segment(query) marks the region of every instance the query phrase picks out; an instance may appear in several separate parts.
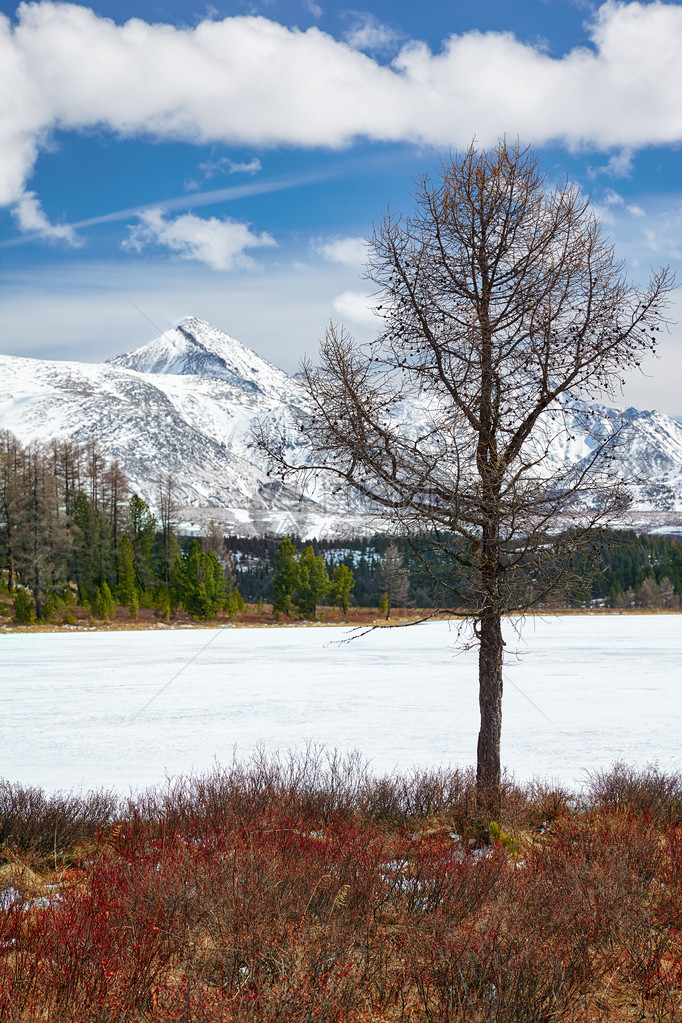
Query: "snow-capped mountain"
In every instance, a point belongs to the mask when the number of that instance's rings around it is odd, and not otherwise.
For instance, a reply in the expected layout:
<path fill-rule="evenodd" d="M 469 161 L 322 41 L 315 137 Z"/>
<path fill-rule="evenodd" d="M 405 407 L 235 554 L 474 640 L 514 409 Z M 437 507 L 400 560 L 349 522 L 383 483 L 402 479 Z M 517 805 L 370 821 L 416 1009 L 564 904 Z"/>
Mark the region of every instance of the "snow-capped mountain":
<path fill-rule="evenodd" d="M 348 534 L 368 527 L 361 505 L 323 480 L 309 481 L 303 496 L 268 477 L 266 460 L 253 441 L 252 423 L 265 418 L 289 428 L 292 450 L 297 460 L 306 461 L 306 441 L 293 427 L 293 414 L 302 397 L 296 380 L 207 322 L 193 317 L 146 345 L 97 365 L 0 356 L 0 428 L 10 429 L 23 443 L 59 437 L 83 442 L 96 437 L 109 456 L 118 459 L 134 490 L 154 506 L 159 477 L 169 471 L 176 477 L 180 519 L 200 526 L 213 517 L 228 530 L 247 533 L 296 531 L 302 535 Z M 662 414 L 627 409 L 621 456 L 625 475 L 647 480 L 635 489 L 635 513 L 638 524 L 653 526 L 682 525 L 682 426 Z M 620 414 L 609 408 L 573 402 L 560 412 L 571 424 L 570 432 L 558 431 L 553 458 L 575 462 L 589 453 L 588 417 L 598 417 L 609 433 Z M 416 409 L 404 409 L 406 417 L 419 417 Z"/>
<path fill-rule="evenodd" d="M 139 348 L 107 360 L 106 365 L 133 370 L 138 373 L 190 377 L 204 377 L 226 381 L 240 391 L 249 391 L 263 395 L 276 395 L 280 398 L 293 396 L 292 382 L 287 374 L 265 360 L 233 338 L 203 320 L 189 317 L 175 328 L 166 332 L 158 338 Z"/>

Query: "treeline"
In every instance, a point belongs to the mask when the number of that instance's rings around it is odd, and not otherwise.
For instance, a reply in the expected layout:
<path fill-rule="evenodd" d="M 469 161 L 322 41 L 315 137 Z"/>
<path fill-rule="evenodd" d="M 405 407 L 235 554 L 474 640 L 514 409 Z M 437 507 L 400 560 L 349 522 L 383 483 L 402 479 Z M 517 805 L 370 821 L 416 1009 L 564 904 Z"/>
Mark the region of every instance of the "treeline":
<path fill-rule="evenodd" d="M 294 536 L 286 539 L 292 546 L 294 557 L 298 557 L 306 548 L 310 548 L 315 557 L 322 558 L 331 582 L 337 567 L 344 566 L 353 573 L 352 594 L 349 599 L 352 604 L 360 606 L 378 606 L 381 594 L 381 580 L 379 575 L 383 552 L 390 542 L 382 537 L 362 538 L 341 541 L 319 540 L 303 540 Z M 227 536 L 225 542 L 232 555 L 238 586 L 245 600 L 249 602 L 273 601 L 275 595 L 273 590 L 276 554 L 283 542 L 281 538 L 272 536 L 247 538 Z"/>
<path fill-rule="evenodd" d="M 354 586 L 354 574 L 346 564 L 335 565 L 331 577 L 323 555 L 316 555 L 313 546 L 309 545 L 299 552 L 289 538 L 285 537 L 275 550 L 272 582 L 273 614 L 298 615 L 305 618 L 315 619 L 318 605 L 325 601 L 332 606 L 338 606 L 345 612 L 349 610 L 350 599 Z"/>
<path fill-rule="evenodd" d="M 590 553 L 577 560 L 577 571 L 584 579 L 584 584 L 576 589 L 577 602 L 598 601 L 609 607 L 622 608 L 679 609 L 682 592 L 682 542 L 676 538 L 621 530 L 602 530 L 596 532 L 592 540 Z"/>
<path fill-rule="evenodd" d="M 96 616 L 110 619 L 117 604 L 128 607 L 131 617 L 136 617 L 141 606 L 153 608 L 161 618 L 180 606 L 197 618 L 213 617 L 221 608 L 235 614 L 244 604 L 235 586 L 231 561 L 220 532 L 214 529 L 200 544 L 196 539 L 181 546 L 173 522 L 172 478 L 160 476 L 157 499 L 159 518 L 131 488 L 119 464 L 106 458 L 96 441 L 80 444 L 65 440 L 24 446 L 10 432 L 0 432 L 0 563 L 3 587 L 14 596 L 15 617 L 19 620 L 48 620 L 74 603 L 89 605 Z"/>
<path fill-rule="evenodd" d="M 155 512 L 132 490 L 118 462 L 107 459 L 95 440 L 82 444 L 62 440 L 24 446 L 8 431 L 0 433 L 0 586 L 13 594 L 15 616 L 20 620 L 48 620 L 74 603 L 89 606 L 97 617 L 110 618 L 117 604 L 125 606 L 133 619 L 144 606 L 163 619 L 180 607 L 196 618 L 210 618 L 222 610 L 233 616 L 243 609 L 244 600 L 260 605 L 272 602 L 276 612 L 314 617 L 319 603 L 377 607 L 390 614 L 391 605 L 429 608 L 453 606 L 453 590 L 466 594 L 468 584 L 463 570 L 454 568 L 443 586 L 442 545 L 422 544 L 419 554 L 406 542 L 385 536 L 304 542 L 299 539 L 225 537 L 213 522 L 202 540 L 179 536 L 174 520 L 173 481 L 167 474 L 159 477 Z M 618 608 L 676 609 L 682 594 L 682 542 L 669 537 L 606 530 L 595 532 L 588 551 L 574 557 L 572 589 L 556 601 L 567 606 L 601 605 Z M 430 567 L 428 557 L 441 560 Z"/>
<path fill-rule="evenodd" d="M 585 553 L 574 555 L 570 584 L 557 599 L 560 604 L 577 607 L 594 604 L 617 608 L 674 609 L 679 607 L 682 594 L 682 542 L 674 538 L 619 530 L 596 530 Z M 435 545 L 431 554 L 429 542 L 422 542 L 417 553 L 407 542 L 385 536 L 355 539 L 303 541 L 295 537 L 290 538 L 294 551 L 299 552 L 308 544 L 316 556 L 323 558 L 330 574 L 341 564 L 353 572 L 354 580 L 351 602 L 370 607 L 385 607 L 387 600 L 394 605 L 430 608 L 452 606 L 452 590 L 466 593 L 467 585 L 464 570 L 453 566 L 449 580 L 444 578 L 443 565 L 435 565 L 440 545 Z M 250 538 L 227 537 L 226 543 L 233 556 L 239 588 L 247 601 L 272 600 L 276 553 L 282 541 L 273 537 Z M 436 571 L 429 571 L 429 558 L 433 558 Z M 436 574 L 442 582 L 433 583 Z"/>

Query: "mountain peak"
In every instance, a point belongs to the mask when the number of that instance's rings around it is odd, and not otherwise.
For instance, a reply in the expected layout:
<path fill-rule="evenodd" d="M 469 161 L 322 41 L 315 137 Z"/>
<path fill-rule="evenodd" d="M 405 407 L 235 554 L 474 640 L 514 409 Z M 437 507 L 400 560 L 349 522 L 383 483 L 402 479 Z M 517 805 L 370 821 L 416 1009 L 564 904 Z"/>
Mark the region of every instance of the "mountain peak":
<path fill-rule="evenodd" d="M 132 351 L 110 358 L 108 364 L 142 373 L 208 377 L 222 379 L 244 390 L 259 391 L 269 390 L 273 384 L 280 386 L 289 379 L 287 375 L 227 334 L 206 321 L 196 317 L 188 317 L 152 341 Z"/>

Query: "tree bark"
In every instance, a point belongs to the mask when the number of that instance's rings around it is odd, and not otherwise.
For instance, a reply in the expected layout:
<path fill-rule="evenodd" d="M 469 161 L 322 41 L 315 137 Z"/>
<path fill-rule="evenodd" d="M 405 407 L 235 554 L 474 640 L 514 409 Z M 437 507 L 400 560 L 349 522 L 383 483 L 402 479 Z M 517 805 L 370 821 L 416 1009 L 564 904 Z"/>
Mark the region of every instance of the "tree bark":
<path fill-rule="evenodd" d="M 481 804 L 480 809 L 492 814 L 498 812 L 500 796 L 501 764 L 500 746 L 501 738 L 503 681 L 502 677 L 503 645 L 500 614 L 493 610 L 484 613 L 479 622 L 480 637 L 479 658 L 479 691 L 480 725 L 477 749 L 477 792 Z"/>

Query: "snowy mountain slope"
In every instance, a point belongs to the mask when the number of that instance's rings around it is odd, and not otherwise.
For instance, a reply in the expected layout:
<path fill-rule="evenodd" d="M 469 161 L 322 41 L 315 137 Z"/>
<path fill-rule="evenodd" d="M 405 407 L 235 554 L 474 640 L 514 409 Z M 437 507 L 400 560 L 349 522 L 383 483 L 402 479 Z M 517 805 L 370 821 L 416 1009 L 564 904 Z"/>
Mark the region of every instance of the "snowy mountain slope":
<path fill-rule="evenodd" d="M 201 377 L 224 380 L 239 390 L 281 400 L 285 396 L 293 399 L 296 387 L 288 375 L 256 354 L 236 340 L 205 321 L 195 318 L 188 318 L 181 324 L 149 343 L 129 353 L 125 353 L 107 360 L 106 365 L 129 369 L 145 374 Z"/>
<path fill-rule="evenodd" d="M 624 411 L 598 404 L 591 404 L 564 396 L 541 420 L 545 435 L 551 437 L 549 468 L 558 467 L 562 464 L 577 464 L 593 455 L 598 440 L 615 437 L 612 454 L 617 458 L 619 469 L 624 478 L 637 481 L 631 488 L 633 511 L 646 512 L 682 511 L 682 425 L 658 412 L 629 408 Z"/>
<path fill-rule="evenodd" d="M 135 491 L 153 505 L 160 475 L 171 471 L 176 480 L 182 520 L 202 524 L 212 516 L 227 528 L 246 533 L 297 531 L 302 535 L 347 534 L 372 526 L 357 499 L 336 492 L 329 480 L 307 481 L 303 497 L 268 477 L 266 463 L 252 440 L 251 428 L 255 419 L 269 418 L 291 429 L 292 454 L 303 463 L 308 455 L 305 439 L 292 428 L 295 409 L 302 399 L 297 381 L 207 322 L 192 317 L 147 345 L 99 364 L 69 363 L 0 356 L 0 428 L 10 429 L 23 443 L 57 437 L 83 441 L 96 438 L 110 457 L 118 458 Z M 634 490 L 639 520 L 659 525 L 671 512 L 682 524 L 682 425 L 658 413 L 627 409 L 619 456 L 625 475 L 645 480 Z M 548 418 L 547 428 L 553 437 L 551 452 L 555 464 L 576 462 L 590 453 L 589 432 L 596 416 L 604 433 L 611 434 L 621 414 L 610 408 L 568 401 Z M 422 410 L 416 401 L 397 410 L 408 433 L 419 433 Z"/>
<path fill-rule="evenodd" d="M 249 532 L 323 531 L 349 510 L 338 498 L 331 510 L 310 496 L 302 496 L 268 477 L 265 460 L 254 444 L 250 429 L 256 417 L 288 418 L 297 397 L 297 382 L 231 338 L 200 320 L 191 320 L 144 347 L 101 364 L 70 363 L 0 356 L 0 428 L 9 429 L 24 443 L 58 437 L 82 442 L 96 437 L 110 457 L 118 459 L 134 490 L 154 506 L 159 478 L 168 471 L 177 478 L 177 498 L 183 520 L 202 522 L 213 515 L 227 526 Z"/>

